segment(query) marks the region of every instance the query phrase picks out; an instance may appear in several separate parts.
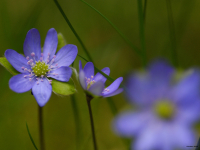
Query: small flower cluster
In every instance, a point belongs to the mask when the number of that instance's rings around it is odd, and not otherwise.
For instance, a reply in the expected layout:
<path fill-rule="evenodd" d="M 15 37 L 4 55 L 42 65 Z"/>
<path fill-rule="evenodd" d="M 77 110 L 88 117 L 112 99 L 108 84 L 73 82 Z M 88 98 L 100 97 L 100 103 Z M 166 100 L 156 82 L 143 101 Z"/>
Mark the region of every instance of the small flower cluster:
<path fill-rule="evenodd" d="M 17 71 L 21 73 L 12 77 L 9 82 L 9 85 L 12 90 L 18 93 L 22 93 L 31 90 L 37 102 L 41 107 L 45 105 L 48 101 L 51 95 L 52 91 L 52 79 L 58 80 L 62 82 L 68 82 L 71 76 L 72 72 L 71 68 L 69 67 L 75 59 L 77 55 L 78 51 L 76 46 L 71 44 L 66 45 L 59 50 L 55 55 L 58 43 L 58 39 L 56 30 L 52 28 L 48 31 L 43 48 L 43 53 L 41 50 L 40 39 L 40 35 L 37 29 L 32 29 L 27 33 L 26 38 L 24 44 L 24 51 L 25 57 L 22 55 L 11 49 L 6 50 L 5 55 L 6 58 L 9 62 Z M 106 97 L 115 95 L 120 93 L 124 90 L 122 88 L 118 88 L 123 79 L 122 76 L 115 81 L 108 87 L 104 89 L 104 84 L 106 80 L 104 76 L 99 73 L 94 77 L 94 67 L 92 62 L 87 63 L 84 69 L 82 71 L 82 65 L 80 61 L 80 74 L 79 78 L 82 86 L 85 90 L 90 92 L 95 95 L 100 96 Z M 110 71 L 109 68 L 104 68 L 102 71 L 108 75 Z"/>

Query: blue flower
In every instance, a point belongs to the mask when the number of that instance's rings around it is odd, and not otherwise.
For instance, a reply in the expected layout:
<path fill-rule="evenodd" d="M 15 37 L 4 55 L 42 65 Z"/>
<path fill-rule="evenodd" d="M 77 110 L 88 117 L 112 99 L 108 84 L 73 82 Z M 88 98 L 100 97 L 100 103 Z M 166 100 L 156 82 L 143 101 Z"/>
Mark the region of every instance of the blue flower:
<path fill-rule="evenodd" d="M 125 86 L 127 89 L 125 92 L 126 96 L 131 104 L 136 105 L 136 109 L 124 112 L 116 117 L 113 123 L 114 131 L 118 134 L 126 137 L 135 138 L 134 142 L 132 142 L 131 149 L 140 150 L 162 150 L 185 149 L 189 146 L 195 146 L 197 142 L 195 135 L 192 129 L 192 125 L 199 120 L 200 116 L 199 110 L 200 106 L 200 98 L 199 91 L 200 79 L 199 72 L 195 69 L 191 69 L 181 75 L 176 72 L 173 68 L 163 61 L 158 61 L 151 64 L 148 68 L 146 72 L 137 72 L 129 76 L 125 82 Z"/>
<path fill-rule="evenodd" d="M 60 51 L 55 55 L 57 47 L 58 41 L 57 34 L 56 30 L 52 28 L 48 31 L 43 48 L 43 53 L 41 47 L 40 35 L 37 29 L 33 29 L 29 30 L 26 36 L 23 47 L 25 57 L 22 55 L 11 49 L 5 50 L 5 56 L 10 63 L 17 71 L 21 73 L 12 77 L 9 81 L 9 86 L 14 92 L 21 93 L 28 91 L 32 89 L 32 92 L 37 102 L 40 107 L 44 106 L 48 101 L 51 95 L 52 91 L 51 80 L 48 78 L 53 78 L 60 81 L 65 82 L 69 81 L 70 77 L 71 77 L 72 71 L 69 65 L 75 60 L 78 51 L 76 46 L 71 44 L 66 45 L 60 49 Z"/>
<path fill-rule="evenodd" d="M 87 62 L 83 70 L 82 68 L 82 64 L 80 60 L 79 62 L 79 80 L 82 87 L 85 91 L 97 96 L 109 97 L 112 96 L 116 95 L 122 92 L 123 90 L 122 88 L 118 88 L 122 81 L 123 81 L 123 77 L 120 77 L 114 81 L 111 85 L 105 88 L 105 85 L 104 85 L 107 79 L 102 75 L 103 74 L 97 73 L 94 77 L 94 66 L 92 62 Z M 104 67 L 101 71 L 108 75 L 109 75 L 110 71 L 110 70 L 107 66 L 105 69 Z"/>

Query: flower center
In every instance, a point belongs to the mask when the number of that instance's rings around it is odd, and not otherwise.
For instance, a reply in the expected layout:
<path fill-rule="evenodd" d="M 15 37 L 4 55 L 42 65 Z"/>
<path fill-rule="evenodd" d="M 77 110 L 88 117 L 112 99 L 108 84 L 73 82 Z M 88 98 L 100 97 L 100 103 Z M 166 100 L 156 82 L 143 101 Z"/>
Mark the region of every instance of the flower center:
<path fill-rule="evenodd" d="M 50 72 L 49 65 L 47 65 L 43 60 L 41 63 L 40 59 L 37 63 L 37 60 L 35 64 L 32 68 L 33 71 L 36 77 L 37 75 L 38 77 L 46 75 L 49 70 Z"/>
<path fill-rule="evenodd" d="M 174 106 L 170 101 L 164 100 L 160 100 L 162 101 L 159 101 L 155 104 L 154 109 L 155 113 L 161 118 L 167 120 L 172 119 L 173 116 L 175 111 Z"/>
<path fill-rule="evenodd" d="M 95 83 L 94 79 L 93 81 L 94 76 L 90 76 L 92 77 L 90 78 L 85 77 L 87 85 L 87 89 L 88 89 L 92 86 L 91 85 Z"/>
<path fill-rule="evenodd" d="M 43 60 L 43 53 L 41 53 L 41 55 L 40 59 L 36 60 L 34 51 L 33 53 L 32 51 L 30 58 L 29 56 L 26 57 L 27 61 L 28 59 L 27 64 L 31 66 L 31 69 L 25 68 L 23 65 L 21 68 L 24 72 L 25 73 L 29 73 L 25 75 L 24 74 L 24 78 L 29 78 L 29 82 L 30 81 L 34 79 L 38 80 L 37 81 L 37 84 L 39 84 L 39 82 L 43 82 L 43 78 L 47 79 L 50 84 L 51 84 L 52 80 L 50 80 L 47 78 L 51 76 L 50 75 L 56 76 L 59 75 L 59 74 L 51 72 L 52 71 L 59 68 L 58 64 L 53 65 L 53 64 L 55 60 L 56 56 L 55 54 L 51 60 L 50 59 L 50 53 L 48 53 L 47 58 L 46 60 Z"/>

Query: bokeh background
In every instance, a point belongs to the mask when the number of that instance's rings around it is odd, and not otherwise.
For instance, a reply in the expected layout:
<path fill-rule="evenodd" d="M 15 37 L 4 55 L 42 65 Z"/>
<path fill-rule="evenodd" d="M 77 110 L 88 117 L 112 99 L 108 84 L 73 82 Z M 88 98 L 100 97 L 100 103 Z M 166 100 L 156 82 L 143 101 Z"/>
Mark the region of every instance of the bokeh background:
<path fill-rule="evenodd" d="M 79 0 L 58 0 L 61 6 L 84 43 L 93 59 L 97 68 L 101 69 L 108 66 L 111 70 L 110 76 L 115 79 L 121 76 L 124 76 L 131 71 L 142 68 L 142 63 L 140 58 L 106 21 L 102 17 L 89 7 Z M 80 44 L 65 21 L 55 4 L 53 0 L 0 0 L 0 56 L 4 56 L 5 49 L 13 49 L 20 53 L 23 53 L 23 43 L 27 32 L 32 28 L 36 28 L 40 31 L 42 46 L 47 32 L 50 28 L 54 28 L 63 34 L 67 42 L 78 46 L 78 53 L 83 57 L 87 58 Z M 0 65 L 0 149 L 5 150 L 34 150 L 26 129 L 26 122 L 36 144 L 39 148 L 38 117 L 38 107 L 36 101 L 30 92 L 19 94 L 15 93 L 9 89 L 8 82 L 12 75 Z M 200 67 L 200 56 L 199 52 L 200 42 L 200 0 L 173 0 L 171 2 L 174 28 L 176 40 L 174 40 L 176 49 L 178 54 L 178 61 L 181 68 L 185 69 L 193 66 Z M 72 150 L 76 149 L 76 128 L 72 105 L 72 101 L 70 96 L 62 97 L 56 95 L 52 92 L 52 96 L 44 108 L 44 127 L 46 150 Z M 147 2 L 145 25 L 145 37 L 148 63 L 158 57 L 163 57 L 167 59 L 171 62 L 171 49 L 174 48 L 170 38 L 169 20 L 167 10 L 167 0 L 152 0 Z M 108 101 L 114 102 L 118 112 L 130 107 L 124 98 L 122 93 L 109 99 L 96 99 L 92 101 L 92 106 L 98 146 L 100 150 L 126 150 L 129 140 L 123 140 L 112 132 L 112 121 L 114 117 L 113 111 L 109 107 Z M 138 12 L 136 0 L 128 0 L 124 1 L 120 0 L 87 0 L 87 2 L 96 8 L 115 24 L 132 42 L 136 46 L 140 48 Z M 75 95 L 79 116 L 80 114 L 81 137 L 79 140 L 79 150 L 89 150 L 93 148 L 91 134 L 89 116 L 85 96 L 77 81 L 74 79 L 76 85 L 77 91 Z M 74 66 L 78 70 L 78 62 L 81 57 L 77 57 Z M 82 59 L 83 64 L 87 63 Z M 106 84 L 111 84 L 108 80 Z"/>

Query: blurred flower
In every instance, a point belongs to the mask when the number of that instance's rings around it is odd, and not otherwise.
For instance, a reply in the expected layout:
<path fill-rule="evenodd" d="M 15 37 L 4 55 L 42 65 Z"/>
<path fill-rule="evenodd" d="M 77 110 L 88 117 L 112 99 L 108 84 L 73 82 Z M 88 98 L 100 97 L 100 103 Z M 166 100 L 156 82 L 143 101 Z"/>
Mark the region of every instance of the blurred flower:
<path fill-rule="evenodd" d="M 181 149 L 185 149 L 189 146 L 195 146 L 197 141 L 194 133 L 192 129 L 192 126 L 200 117 L 199 113 L 200 103 L 199 91 L 200 79 L 198 71 L 194 69 L 187 71 L 178 81 L 176 80 L 177 74 L 173 68 L 163 61 L 157 61 L 150 65 L 146 73 L 138 72 L 131 75 L 127 78 L 125 85 L 127 89 L 125 93 L 130 103 L 136 106 L 136 110 L 124 112 L 116 117 L 114 121 L 114 128 L 115 132 L 122 136 L 128 137 L 135 138 L 134 142 L 132 142 L 131 149 L 140 150 L 164 150 Z"/>
<path fill-rule="evenodd" d="M 47 78 L 53 78 L 60 81 L 65 82 L 69 81 L 70 77 L 71 77 L 72 71 L 69 66 L 75 59 L 78 51 L 76 45 L 69 44 L 61 48 L 59 52 L 55 55 L 57 47 L 58 41 L 57 34 L 56 30 L 52 28 L 48 31 L 43 48 L 43 52 L 41 52 L 40 35 L 37 29 L 33 29 L 29 30 L 26 36 L 25 41 L 23 47 L 25 57 L 22 55 L 11 49 L 6 50 L 5 56 L 10 63 L 15 69 L 21 73 L 17 75 L 12 77 L 9 82 L 9 85 L 12 90 L 18 93 L 22 93 L 28 91 L 32 89 L 32 92 L 39 106 L 44 106 L 50 98 L 52 92 L 52 88 L 51 83 L 53 81 Z"/>
<path fill-rule="evenodd" d="M 116 95 L 122 92 L 123 90 L 122 88 L 118 88 L 121 83 L 123 79 L 123 77 L 120 77 L 115 80 L 111 85 L 105 88 L 105 85 L 104 85 L 107 79 L 102 75 L 103 74 L 97 73 L 94 77 L 94 66 L 92 62 L 88 62 L 85 66 L 83 70 L 82 68 L 82 64 L 80 60 L 79 62 L 79 80 L 82 87 L 88 94 L 92 94 L 98 96 L 108 97 Z M 108 75 L 109 75 L 110 71 L 110 70 L 107 66 L 105 69 L 104 67 L 101 71 Z"/>

